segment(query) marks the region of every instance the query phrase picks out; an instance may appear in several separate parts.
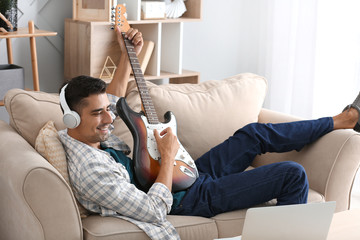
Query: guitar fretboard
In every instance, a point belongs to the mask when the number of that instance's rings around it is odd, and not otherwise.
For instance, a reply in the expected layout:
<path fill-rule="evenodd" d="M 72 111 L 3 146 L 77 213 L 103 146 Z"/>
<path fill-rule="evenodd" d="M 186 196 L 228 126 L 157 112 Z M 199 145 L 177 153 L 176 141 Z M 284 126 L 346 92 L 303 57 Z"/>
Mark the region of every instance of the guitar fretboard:
<path fill-rule="evenodd" d="M 154 106 L 147 87 L 141 68 L 132 42 L 126 38 L 125 37 L 125 33 L 122 33 L 125 44 L 129 58 L 131 67 L 133 71 L 134 76 L 139 92 L 139 93 L 144 110 L 146 116 L 150 124 L 158 124 L 159 122 Z"/>

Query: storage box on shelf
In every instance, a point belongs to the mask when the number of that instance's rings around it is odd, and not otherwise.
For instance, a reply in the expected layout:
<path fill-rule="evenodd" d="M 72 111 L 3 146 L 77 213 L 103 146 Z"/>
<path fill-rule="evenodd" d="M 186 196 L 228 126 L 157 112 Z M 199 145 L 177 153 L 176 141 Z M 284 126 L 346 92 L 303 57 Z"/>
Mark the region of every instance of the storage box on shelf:
<path fill-rule="evenodd" d="M 151 57 L 144 74 L 146 80 L 151 80 L 169 78 L 169 82 L 174 83 L 195 83 L 199 82 L 200 73 L 182 69 L 182 54 L 183 22 L 201 20 L 201 0 L 186 0 L 187 11 L 181 18 L 171 19 L 141 20 L 141 0 L 123 0 L 118 3 L 126 3 L 129 24 L 133 27 L 138 29 L 143 33 L 144 39 L 154 42 L 155 46 Z M 109 21 L 105 20 L 101 21 L 92 21 L 81 19 L 79 14 L 74 14 L 73 19 L 65 19 L 65 70 L 64 74 L 66 79 L 70 79 L 81 74 L 88 75 L 95 77 L 100 77 L 103 66 L 108 56 L 117 64 L 119 59 L 120 50 Z M 74 13 L 80 12 L 75 9 L 82 2 L 79 0 L 74 0 Z M 92 1 L 81 0 L 89 3 Z M 110 79 L 104 79 L 106 82 Z"/>
<path fill-rule="evenodd" d="M 146 22 L 168 22 L 189 21 L 197 21 L 201 20 L 202 16 L 202 0 L 186 0 L 184 2 L 187 10 L 181 18 L 172 19 L 156 20 L 146 20 Z M 122 3 L 126 5 L 128 18 L 129 23 L 133 21 L 140 21 L 141 19 L 141 0 L 120 0 L 122 1 L 118 1 L 118 3 Z"/>
<path fill-rule="evenodd" d="M 74 20 L 95 21 L 111 21 L 111 9 L 113 0 L 73 0 L 73 18 Z"/>
<path fill-rule="evenodd" d="M 166 2 L 158 1 L 143 1 L 141 4 L 142 11 L 141 15 L 141 19 L 162 19 L 166 18 L 165 3 Z"/>
<path fill-rule="evenodd" d="M 114 4 L 113 5 L 114 0 L 73 0 L 73 20 L 94 21 L 111 21 L 111 8 Z M 202 0 L 185 0 L 184 2 L 187 10 L 181 18 L 173 19 L 164 19 L 163 21 L 167 22 L 169 21 L 173 22 L 184 21 L 194 21 L 201 20 L 202 16 L 201 10 L 202 6 Z M 125 4 L 127 9 L 128 21 L 141 21 L 141 0 L 117 0 L 117 3 L 121 4 Z M 155 22 L 156 20 L 149 20 Z"/>

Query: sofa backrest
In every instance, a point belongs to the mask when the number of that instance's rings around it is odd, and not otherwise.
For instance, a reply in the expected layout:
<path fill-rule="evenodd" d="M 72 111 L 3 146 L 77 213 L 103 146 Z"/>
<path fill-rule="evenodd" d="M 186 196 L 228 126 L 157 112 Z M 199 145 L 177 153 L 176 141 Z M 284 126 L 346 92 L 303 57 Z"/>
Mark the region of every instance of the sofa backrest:
<path fill-rule="evenodd" d="M 40 130 L 49 120 L 54 120 L 56 129 L 60 130 L 66 128 L 62 121 L 62 112 L 59 103 L 59 98 L 58 94 L 52 94 L 41 92 L 26 91 L 21 89 L 12 89 L 7 92 L 4 99 L 5 105 L 9 115 L 10 121 L 10 125 L 26 140 L 34 147 L 36 138 Z"/>
<path fill-rule="evenodd" d="M 171 111 L 176 115 L 178 130 L 178 136 L 180 141 L 195 160 L 212 147 L 222 142 L 239 128 L 251 122 L 256 122 L 266 94 L 267 86 L 266 79 L 254 74 L 244 73 L 222 80 L 214 80 L 203 82 L 199 84 L 172 84 L 158 85 L 148 82 L 148 88 L 160 120 L 162 121 L 166 111 Z M 5 105 L 10 117 L 10 125 L 33 146 L 40 129 L 50 120 L 54 120 L 56 129 L 64 129 L 58 94 L 52 94 L 41 92 L 26 91 L 19 89 L 12 89 L 5 96 Z M 131 81 L 128 86 L 126 98 L 129 106 L 138 113 L 141 109 L 141 103 L 135 83 Z M 118 118 L 115 123 L 115 129 L 113 133 L 125 141 L 132 148 L 132 138 L 131 134 L 122 120 Z"/>

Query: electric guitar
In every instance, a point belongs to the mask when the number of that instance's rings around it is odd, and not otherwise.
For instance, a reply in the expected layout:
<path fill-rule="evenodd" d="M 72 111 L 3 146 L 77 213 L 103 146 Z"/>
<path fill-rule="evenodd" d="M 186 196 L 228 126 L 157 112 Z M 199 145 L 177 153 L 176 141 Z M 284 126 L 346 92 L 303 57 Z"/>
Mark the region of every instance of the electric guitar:
<path fill-rule="evenodd" d="M 131 41 L 125 38 L 125 33 L 130 27 L 125 17 L 126 9 L 122 4 L 117 4 L 115 11 L 115 26 L 120 26 L 127 52 L 141 100 L 143 112 L 138 113 L 133 111 L 126 102 L 125 98 L 120 98 L 116 105 L 117 112 L 132 133 L 134 143 L 133 156 L 135 175 L 139 183 L 143 187 L 143 191 L 147 191 L 155 181 L 159 171 L 161 162 L 161 157 L 159 153 L 153 131 L 156 129 L 160 132 L 166 128 L 170 127 L 175 134 L 177 134 L 177 127 L 175 117 L 171 111 L 166 112 L 164 116 L 165 122 L 160 123 L 151 98 L 133 45 Z M 189 154 L 180 143 L 180 147 L 175 158 L 174 169 L 172 183 L 172 190 L 175 192 L 186 189 L 192 185 L 198 176 L 198 172 L 194 161 Z"/>

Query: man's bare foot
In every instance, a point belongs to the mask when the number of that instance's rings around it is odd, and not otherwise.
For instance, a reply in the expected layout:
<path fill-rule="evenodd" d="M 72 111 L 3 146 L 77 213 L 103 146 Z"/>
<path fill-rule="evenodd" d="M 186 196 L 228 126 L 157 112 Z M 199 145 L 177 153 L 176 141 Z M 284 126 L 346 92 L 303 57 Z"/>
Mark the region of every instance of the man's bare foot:
<path fill-rule="evenodd" d="M 351 107 L 343 112 L 333 117 L 334 123 L 334 129 L 353 129 L 358 121 L 359 119 L 359 113 L 356 109 Z"/>
<path fill-rule="evenodd" d="M 360 92 L 352 104 L 346 106 L 342 113 L 333 117 L 334 123 L 334 129 L 353 129 L 358 132 L 360 132 L 360 104 Z"/>

